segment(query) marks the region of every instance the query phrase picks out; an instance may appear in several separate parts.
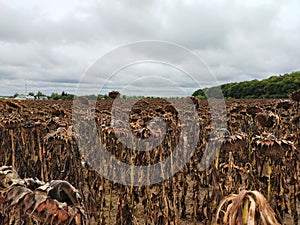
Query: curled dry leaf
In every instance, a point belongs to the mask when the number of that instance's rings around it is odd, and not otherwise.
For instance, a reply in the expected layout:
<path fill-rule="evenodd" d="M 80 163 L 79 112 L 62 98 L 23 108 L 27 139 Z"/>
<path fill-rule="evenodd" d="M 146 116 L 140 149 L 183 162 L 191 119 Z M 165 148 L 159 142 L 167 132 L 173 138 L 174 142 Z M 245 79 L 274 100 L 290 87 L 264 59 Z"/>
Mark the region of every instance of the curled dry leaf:
<path fill-rule="evenodd" d="M 268 202 L 265 198 L 260 192 L 256 191 L 251 191 L 243 190 L 238 194 L 232 194 L 224 198 L 220 203 L 218 207 L 215 220 L 214 225 L 220 224 L 229 225 L 243 224 L 254 225 L 254 224 L 261 225 L 259 224 L 266 225 L 280 225 L 276 218 L 276 216 L 273 210 L 270 206 Z M 222 219 L 221 221 L 221 212 L 223 211 L 223 207 L 225 211 Z M 219 222 L 222 221 L 222 223 Z"/>
<path fill-rule="evenodd" d="M 4 166 L 0 168 L 0 183 L 2 188 L 0 190 L 0 217 L 4 219 L 4 224 L 8 224 L 29 223 L 33 221 L 37 221 L 43 224 L 65 224 L 84 225 L 85 223 L 86 217 L 81 199 L 80 193 L 68 182 L 60 180 L 54 180 L 49 183 L 45 183 L 36 179 L 21 179 L 15 170 L 11 167 Z"/>

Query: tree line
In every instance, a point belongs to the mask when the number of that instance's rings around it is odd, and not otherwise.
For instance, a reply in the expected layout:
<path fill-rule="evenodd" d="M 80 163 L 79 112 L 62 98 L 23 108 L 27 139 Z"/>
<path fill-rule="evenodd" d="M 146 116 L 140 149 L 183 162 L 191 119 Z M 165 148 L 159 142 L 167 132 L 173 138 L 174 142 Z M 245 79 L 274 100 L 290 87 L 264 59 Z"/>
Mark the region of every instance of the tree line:
<path fill-rule="evenodd" d="M 250 81 L 238 82 L 224 84 L 220 86 L 196 90 L 192 95 L 199 98 L 206 98 L 207 96 L 212 97 L 219 98 L 224 96 L 226 98 L 237 98 L 235 99 L 244 98 L 288 98 L 291 93 L 296 90 L 300 89 L 300 71 L 299 71 L 288 74 L 280 75 L 270 77 L 266 79 L 260 80 L 255 79 Z"/>
<path fill-rule="evenodd" d="M 40 91 L 39 90 L 36 94 L 33 92 L 29 92 L 28 95 L 34 97 L 34 99 L 41 99 L 58 100 L 73 100 L 75 99 L 75 95 L 73 94 L 69 94 L 63 91 L 61 94 L 55 93 L 54 92 L 50 95 L 48 96 Z M 10 98 L 15 98 L 21 95 L 18 93 L 13 94 L 15 95 L 10 96 Z"/>
<path fill-rule="evenodd" d="M 54 92 L 50 95 L 45 94 L 40 91 L 39 90 L 36 94 L 33 92 L 29 92 L 28 95 L 33 97 L 37 100 L 41 99 L 56 100 L 74 100 L 78 98 L 78 96 L 73 94 L 70 94 L 64 91 L 61 94 Z M 117 91 L 112 91 L 107 94 L 99 94 L 97 95 L 93 94 L 81 96 L 79 97 L 83 97 L 89 100 L 99 100 L 114 99 L 119 96 L 120 93 Z M 149 100 L 162 99 L 159 97 L 155 97 L 149 96 L 151 97 L 139 96 L 131 96 L 121 95 L 121 98 L 124 99 L 138 100 L 139 99 L 151 99 Z M 10 98 L 15 98 L 21 95 L 18 93 L 13 94 L 15 95 L 10 96 Z M 177 99 L 180 97 L 174 97 L 173 98 Z"/>

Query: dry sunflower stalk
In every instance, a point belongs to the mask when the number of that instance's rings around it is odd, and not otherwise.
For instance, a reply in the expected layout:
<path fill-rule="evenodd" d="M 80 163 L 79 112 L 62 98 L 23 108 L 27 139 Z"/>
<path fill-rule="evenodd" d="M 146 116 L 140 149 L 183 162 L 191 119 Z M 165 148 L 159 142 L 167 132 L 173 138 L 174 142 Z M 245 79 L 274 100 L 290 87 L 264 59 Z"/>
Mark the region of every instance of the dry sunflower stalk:
<path fill-rule="evenodd" d="M 60 200 L 54 197 L 59 186 L 64 187 L 63 182 L 46 183 L 33 179 L 20 179 L 20 177 L 36 177 L 41 180 L 46 181 L 57 179 L 68 181 L 78 187 L 85 200 L 85 212 L 91 225 L 120 224 L 212 224 L 218 206 L 223 198 L 244 189 L 259 191 L 265 196 L 275 213 L 278 223 L 298 224 L 298 214 L 300 195 L 299 151 L 300 147 L 300 116 L 296 93 L 290 100 L 263 99 L 259 100 L 225 100 L 228 107 L 227 126 L 223 126 L 211 142 L 217 150 L 219 146 L 218 158 L 212 151 L 206 158 L 212 157 L 212 163 L 204 161 L 207 169 L 202 170 L 201 159 L 205 158 L 205 151 L 211 132 L 215 127 L 211 126 L 212 115 L 208 103 L 201 100 L 194 101 L 197 108 L 200 128 L 197 136 L 199 141 L 190 162 L 172 178 L 160 184 L 137 188 L 133 186 L 121 187 L 98 174 L 94 166 L 100 161 L 104 169 L 122 176 L 133 171 L 113 170 L 110 166 L 110 161 L 102 161 L 95 146 L 101 141 L 106 148 L 117 160 L 139 166 L 145 166 L 160 162 L 172 154 L 174 148 L 180 144 L 179 139 L 182 126 L 186 126 L 180 119 L 171 104 L 162 100 L 140 100 L 129 111 L 128 131 L 118 124 L 125 123 L 128 119 L 124 118 L 114 121 L 112 115 L 112 107 L 113 99 L 95 102 L 96 108 L 90 111 L 86 110 L 93 100 L 81 99 L 78 116 L 80 120 L 80 130 L 87 131 L 86 135 L 78 135 L 74 129 L 77 125 L 72 123 L 72 101 L 0 101 L 0 165 L 12 165 L 19 175 L 9 169 L 1 175 L 1 200 L 0 225 L 21 223 L 28 224 L 45 223 L 38 220 L 38 215 L 48 216 L 47 223 L 57 224 L 57 219 L 66 216 L 61 209 L 71 213 L 76 197 L 57 196 Z M 127 145 L 131 143 L 131 137 L 127 143 L 122 143 L 117 137 L 127 137 L 131 133 L 144 141 L 151 135 L 158 139 L 149 152 L 132 151 Z M 152 123 L 158 117 L 166 124 L 164 132 L 148 132 L 155 130 Z M 85 145 L 79 149 L 76 139 L 86 139 Z M 195 134 L 192 128 L 185 136 L 194 138 Z M 190 142 L 182 142 L 180 149 L 190 146 Z M 43 202 L 35 207 L 36 198 Z M 112 127 L 113 122 L 117 124 L 118 130 Z M 96 129 L 98 137 L 91 136 Z M 185 113 L 185 118 L 190 118 L 191 114 Z M 185 158 L 184 150 L 179 158 Z M 160 176 L 164 176 L 166 171 L 162 170 Z M 56 209 L 56 217 L 51 216 Z M 67 221 L 60 224 L 68 224 L 71 217 Z M 132 104 L 126 100 L 123 104 Z M 67 202 L 62 205 L 56 202 Z M 220 219 L 224 215 L 221 210 Z M 44 196 L 49 197 L 45 202 Z M 19 200 L 13 196 L 20 196 Z M 159 134 L 166 133 L 165 137 Z M 218 223 L 224 224 L 219 219 Z M 92 126 L 95 120 L 96 126 Z"/>

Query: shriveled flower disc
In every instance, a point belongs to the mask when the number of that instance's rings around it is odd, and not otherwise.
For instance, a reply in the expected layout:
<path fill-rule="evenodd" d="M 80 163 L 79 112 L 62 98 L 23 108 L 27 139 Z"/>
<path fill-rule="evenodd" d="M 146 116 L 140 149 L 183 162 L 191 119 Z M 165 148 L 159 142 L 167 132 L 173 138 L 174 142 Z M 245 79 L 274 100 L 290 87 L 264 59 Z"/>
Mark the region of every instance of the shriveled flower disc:
<path fill-rule="evenodd" d="M 252 107 L 248 107 L 246 110 L 247 114 L 254 116 L 259 113 L 263 111 L 262 110 L 260 107 L 254 106 L 250 106 Z"/>
<path fill-rule="evenodd" d="M 268 128 L 271 128 L 275 126 L 277 118 L 275 114 L 271 113 L 273 114 L 270 114 L 260 113 L 256 115 L 255 119 L 258 123 L 260 126 Z"/>
<path fill-rule="evenodd" d="M 253 138 L 254 143 L 258 153 L 262 156 L 267 157 L 269 157 L 276 160 L 276 159 L 284 157 L 286 155 L 287 151 L 292 150 L 294 147 L 293 142 L 287 140 L 281 139 L 277 139 L 274 135 L 270 134 L 269 135 L 265 137 L 261 136 L 257 136 Z"/>
<path fill-rule="evenodd" d="M 20 126 L 23 121 L 23 120 L 18 112 L 13 112 L 11 113 L 7 116 L 3 118 L 1 118 L 1 122 L 5 128 L 10 129 L 14 129 Z"/>
<path fill-rule="evenodd" d="M 294 116 L 291 120 L 291 122 L 295 124 L 296 125 L 300 123 L 300 116 Z"/>
<path fill-rule="evenodd" d="M 113 91 L 109 92 L 109 95 L 108 96 L 113 99 L 117 98 L 120 93 L 117 91 Z"/>
<path fill-rule="evenodd" d="M 288 100 L 283 100 L 285 101 L 280 101 L 277 103 L 276 108 L 280 109 L 281 108 L 286 109 L 284 110 L 288 110 L 292 105 L 290 101 Z"/>
<path fill-rule="evenodd" d="M 293 92 L 290 97 L 291 97 L 291 99 L 295 101 L 300 102 L 300 89 L 298 90 Z"/>
<path fill-rule="evenodd" d="M 229 134 L 228 136 L 226 135 L 216 140 L 217 141 L 221 142 L 220 157 L 221 162 L 225 162 L 228 160 L 229 156 L 229 152 L 231 152 L 232 150 L 233 155 L 239 158 L 239 160 L 246 159 L 247 157 L 247 155 L 244 150 L 245 143 L 247 139 L 247 135 L 244 133 L 235 133 L 231 135 Z"/>

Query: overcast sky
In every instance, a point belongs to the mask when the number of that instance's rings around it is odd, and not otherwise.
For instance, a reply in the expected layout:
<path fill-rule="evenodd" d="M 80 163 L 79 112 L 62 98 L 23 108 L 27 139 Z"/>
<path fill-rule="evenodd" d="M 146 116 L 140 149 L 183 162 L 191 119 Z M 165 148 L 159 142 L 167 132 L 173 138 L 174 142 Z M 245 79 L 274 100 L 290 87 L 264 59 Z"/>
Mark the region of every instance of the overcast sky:
<path fill-rule="evenodd" d="M 230 82 L 266 78 L 272 75 L 288 73 L 292 71 L 300 70 L 300 2 L 296 0 L 275 0 L 271 1 L 257 0 L 246 1 L 242 0 L 148 0 L 87 0 L 83 1 L 75 0 L 30 0 L 24 1 L 18 0 L 0 1 L 0 95 L 11 95 L 15 93 L 25 93 L 25 83 L 28 91 L 36 92 L 40 90 L 47 94 L 64 91 L 75 93 L 80 82 L 95 62 L 103 56 L 113 51 L 118 52 L 115 48 L 134 42 L 146 40 L 157 40 L 165 42 L 170 42 L 190 50 L 200 58 L 209 69 L 206 75 L 201 74 L 196 80 L 204 79 L 202 86 L 215 85 L 204 78 L 213 74 L 219 84 Z M 180 65 L 189 64 L 189 59 L 180 58 L 176 53 L 172 54 L 165 51 L 152 53 L 150 47 L 145 46 L 144 52 L 129 51 L 125 58 L 138 54 L 142 61 L 145 55 L 167 54 L 171 61 L 170 65 L 159 63 L 142 63 L 134 64 L 123 69 L 105 83 L 105 88 L 101 80 L 96 86 L 97 77 L 110 76 L 95 72 L 95 78 L 86 79 L 85 90 L 90 93 L 101 89 L 105 91 L 115 89 L 130 94 L 158 93 L 154 87 L 161 90 L 168 86 L 172 90 L 181 90 L 180 95 L 191 94 L 197 86 L 190 81 L 187 75 L 179 69 L 171 65 L 173 61 L 180 60 Z"/>

